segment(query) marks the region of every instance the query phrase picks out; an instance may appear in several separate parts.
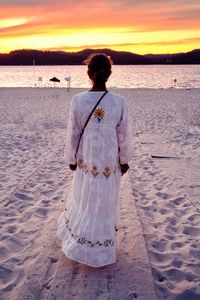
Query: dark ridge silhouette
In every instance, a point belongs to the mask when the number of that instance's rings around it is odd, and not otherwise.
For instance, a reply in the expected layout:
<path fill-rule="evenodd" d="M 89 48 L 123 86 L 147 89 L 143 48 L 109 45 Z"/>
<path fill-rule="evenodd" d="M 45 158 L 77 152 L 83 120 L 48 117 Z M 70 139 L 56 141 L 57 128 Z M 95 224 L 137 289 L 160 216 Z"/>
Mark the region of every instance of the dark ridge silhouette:
<path fill-rule="evenodd" d="M 155 55 L 157 54 L 153 54 L 143 55 L 150 60 L 152 64 L 200 64 L 200 49 L 196 49 L 186 53 L 168 54 L 161 54 Z"/>
<path fill-rule="evenodd" d="M 50 51 L 44 51 L 24 49 L 25 50 L 17 50 L 13 51 L 8 54 L 0 54 L 0 65 L 32 65 L 34 60 L 36 65 L 81 65 L 87 56 L 93 53 L 102 52 L 112 57 L 114 64 L 119 65 L 133 65 L 156 64 L 200 64 L 200 49 L 197 49 L 190 52 L 185 53 L 171 54 L 158 54 L 139 55 L 134 53 L 122 51 L 116 51 L 109 49 L 87 49 L 77 52 Z"/>

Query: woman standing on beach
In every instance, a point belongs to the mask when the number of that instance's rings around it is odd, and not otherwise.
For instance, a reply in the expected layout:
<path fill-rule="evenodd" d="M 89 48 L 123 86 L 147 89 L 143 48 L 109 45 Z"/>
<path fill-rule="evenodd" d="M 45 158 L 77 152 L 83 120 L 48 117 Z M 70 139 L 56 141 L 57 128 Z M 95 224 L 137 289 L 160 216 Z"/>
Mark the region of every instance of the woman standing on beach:
<path fill-rule="evenodd" d="M 78 262 L 94 267 L 104 266 L 116 262 L 116 248 L 117 238 L 116 236 L 118 216 L 118 204 L 120 181 L 121 176 L 128 170 L 128 162 L 131 158 L 132 151 L 131 140 L 132 139 L 128 115 L 127 105 L 123 97 L 113 92 L 107 91 L 106 83 L 111 73 L 112 60 L 104 54 L 99 53 L 90 57 L 86 61 L 88 68 L 88 75 L 92 82 L 92 88 L 88 91 L 83 92 L 76 95 L 72 98 L 65 153 L 65 159 L 71 169 L 75 171 L 70 192 L 68 196 L 64 210 L 59 217 L 58 222 L 57 236 L 62 242 L 62 250 L 67 257 Z"/>

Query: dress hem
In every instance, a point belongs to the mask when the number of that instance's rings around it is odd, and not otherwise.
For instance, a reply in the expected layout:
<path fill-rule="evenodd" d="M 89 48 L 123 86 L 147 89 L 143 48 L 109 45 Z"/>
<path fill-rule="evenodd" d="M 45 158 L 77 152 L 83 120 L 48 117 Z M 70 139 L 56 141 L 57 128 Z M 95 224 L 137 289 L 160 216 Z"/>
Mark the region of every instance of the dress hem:
<path fill-rule="evenodd" d="M 71 260 L 72 260 L 79 263 L 92 267 L 97 268 L 106 266 L 116 263 L 116 258 L 115 260 L 108 263 L 103 264 L 99 265 L 94 265 L 87 263 L 84 261 L 79 260 L 72 257 L 66 253 L 64 249 L 62 244 L 63 240 L 57 235 L 58 240 L 61 241 L 62 249 L 63 252 L 65 256 Z"/>
<path fill-rule="evenodd" d="M 100 265 L 93 265 L 80 260 L 72 257 L 70 255 L 66 254 L 62 246 L 62 250 L 65 256 L 70 259 L 81 264 L 91 267 L 96 268 L 104 267 L 112 264 L 116 263 L 116 260 L 115 260 L 111 262 Z"/>
<path fill-rule="evenodd" d="M 76 262 L 81 263 L 81 264 L 89 266 L 89 267 L 98 268 L 110 265 L 116 263 L 116 261 L 108 263 L 101 265 L 95 265 L 89 264 L 80 260 L 76 259 L 73 258 L 68 255 L 67 256 L 63 250 L 62 248 L 62 250 L 64 253 L 65 256 L 71 260 L 75 261 Z"/>

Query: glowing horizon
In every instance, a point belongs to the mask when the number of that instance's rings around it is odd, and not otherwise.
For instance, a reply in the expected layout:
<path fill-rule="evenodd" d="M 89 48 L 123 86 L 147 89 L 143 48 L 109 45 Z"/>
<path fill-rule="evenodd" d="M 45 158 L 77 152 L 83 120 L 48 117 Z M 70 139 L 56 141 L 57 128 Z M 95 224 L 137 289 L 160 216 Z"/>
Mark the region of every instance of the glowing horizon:
<path fill-rule="evenodd" d="M 29 0 L 25 5 L 23 0 L 10 1 L 12 0 L 0 0 L 0 53 L 8 53 L 13 50 L 24 49 L 67 51 L 73 52 L 82 50 L 86 48 L 109 48 L 113 50 L 126 51 L 141 54 L 156 53 L 154 54 L 185 52 L 200 48 L 200 24 L 199 20 L 200 10 L 200 3 L 196 0 L 191 0 L 189 4 L 183 0 L 171 0 L 163 2 L 156 0 L 143 1 L 133 0 L 112 0 L 108 1 L 104 0 L 96 0 L 94 4 L 92 0 L 62 1 Z"/>

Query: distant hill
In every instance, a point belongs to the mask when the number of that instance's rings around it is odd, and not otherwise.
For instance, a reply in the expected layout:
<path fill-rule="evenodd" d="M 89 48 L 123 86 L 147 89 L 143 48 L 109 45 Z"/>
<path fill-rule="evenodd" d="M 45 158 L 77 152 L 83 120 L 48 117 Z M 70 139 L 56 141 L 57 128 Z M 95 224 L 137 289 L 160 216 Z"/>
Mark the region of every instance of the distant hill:
<path fill-rule="evenodd" d="M 160 55 L 153 54 L 145 55 L 143 56 L 150 60 L 152 64 L 200 64 L 200 49 L 196 49 L 194 50 L 186 53 L 170 54 L 158 54 Z"/>
<path fill-rule="evenodd" d="M 77 52 L 48 51 L 30 50 L 17 50 L 13 51 L 8 54 L 0 54 L 0 65 L 32 65 L 34 60 L 36 65 L 78 65 L 82 64 L 85 59 L 92 53 L 102 52 L 110 56 L 116 65 L 133 65 L 156 64 L 200 64 L 200 49 L 197 49 L 190 52 L 185 53 L 171 54 L 163 54 L 155 55 L 157 54 L 140 55 L 129 52 L 121 51 L 116 51 L 109 49 L 87 49 Z"/>

